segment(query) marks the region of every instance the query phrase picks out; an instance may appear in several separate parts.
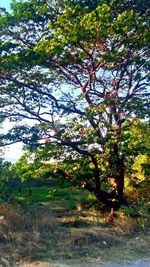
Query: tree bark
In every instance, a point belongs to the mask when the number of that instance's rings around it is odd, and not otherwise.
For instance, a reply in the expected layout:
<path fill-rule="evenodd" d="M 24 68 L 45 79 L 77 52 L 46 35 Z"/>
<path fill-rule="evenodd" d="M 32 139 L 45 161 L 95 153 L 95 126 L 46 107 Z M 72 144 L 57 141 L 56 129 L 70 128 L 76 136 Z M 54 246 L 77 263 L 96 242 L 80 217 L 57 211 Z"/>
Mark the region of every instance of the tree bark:
<path fill-rule="evenodd" d="M 94 171 L 95 185 L 95 194 L 98 198 L 101 192 L 101 188 L 100 177 L 100 173 L 98 165 L 96 160 L 94 156 L 92 155 L 90 155 L 90 157 L 94 166 L 95 170 Z"/>
<path fill-rule="evenodd" d="M 126 202 L 124 194 L 124 176 L 125 166 L 124 162 L 125 160 L 125 156 L 124 154 L 120 156 L 119 157 L 119 153 L 118 144 L 115 144 L 114 147 L 114 153 L 116 172 L 116 176 L 115 178 L 117 187 L 116 185 L 116 193 L 118 201 L 121 204 L 119 205 L 126 204 Z"/>

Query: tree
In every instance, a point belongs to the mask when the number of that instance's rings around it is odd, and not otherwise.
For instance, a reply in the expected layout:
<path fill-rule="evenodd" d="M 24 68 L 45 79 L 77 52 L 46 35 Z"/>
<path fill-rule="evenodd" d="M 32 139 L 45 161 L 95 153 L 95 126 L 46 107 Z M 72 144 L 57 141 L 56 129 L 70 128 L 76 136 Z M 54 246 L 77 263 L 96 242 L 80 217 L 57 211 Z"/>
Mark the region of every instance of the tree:
<path fill-rule="evenodd" d="M 122 145 L 122 149 L 123 151 L 127 151 L 128 157 L 126 161 L 126 169 L 125 173 L 126 179 L 128 184 L 136 188 L 139 187 L 144 186 L 144 187 L 148 185 L 150 180 L 150 171 L 149 167 L 150 159 L 150 145 L 149 141 L 150 131 L 149 122 L 142 122 L 138 120 L 135 120 L 129 130 L 124 133 L 124 141 Z"/>
<path fill-rule="evenodd" d="M 5 161 L 0 157 L 0 202 L 4 200 L 8 200 L 8 194 L 9 196 L 8 191 L 9 191 L 7 186 L 10 179 L 11 177 L 12 179 L 11 164 L 12 163 Z"/>
<path fill-rule="evenodd" d="M 53 175 L 54 177 L 54 167 L 52 163 L 46 163 L 41 160 L 40 162 L 37 158 L 33 158 L 33 154 L 28 151 L 26 151 L 19 159 L 17 162 L 12 165 L 11 170 L 13 174 L 12 176 L 15 178 L 19 179 L 22 182 L 31 182 L 31 183 L 37 180 L 42 180 L 52 178 Z"/>
<path fill-rule="evenodd" d="M 13 1 L 11 7 L 13 11 L 9 14 L 2 8 L 1 13 L 1 62 L 0 74 L 1 84 L 1 119 L 15 122 L 15 126 L 5 135 L 0 136 L 5 144 L 23 141 L 28 146 L 37 147 L 46 145 L 50 151 L 61 154 L 60 150 L 67 155 L 73 156 L 75 160 L 80 157 L 83 163 L 88 165 L 87 170 L 89 174 L 83 176 L 82 185 L 95 194 L 98 200 L 110 206 L 120 206 L 124 202 L 124 178 L 126 153 L 122 151 L 123 134 L 132 124 L 135 118 L 142 119 L 147 118 L 148 98 L 149 94 L 148 79 L 149 64 L 148 59 L 149 29 L 148 25 L 149 21 L 148 5 L 147 1 L 123 1 L 101 0 L 97 1 L 65 0 L 61 1 L 31 0 L 33 1 L 19 2 Z M 101 189 L 101 182 L 113 179 L 115 183 L 112 188 L 112 192 L 106 192 Z M 35 121 L 34 126 L 27 125 L 26 119 Z"/>
<path fill-rule="evenodd" d="M 9 173 L 10 175 L 10 169 L 11 163 L 7 161 L 4 161 L 1 157 L 0 160 L 0 180 L 5 179 L 5 180 L 9 178 L 10 177 Z"/>

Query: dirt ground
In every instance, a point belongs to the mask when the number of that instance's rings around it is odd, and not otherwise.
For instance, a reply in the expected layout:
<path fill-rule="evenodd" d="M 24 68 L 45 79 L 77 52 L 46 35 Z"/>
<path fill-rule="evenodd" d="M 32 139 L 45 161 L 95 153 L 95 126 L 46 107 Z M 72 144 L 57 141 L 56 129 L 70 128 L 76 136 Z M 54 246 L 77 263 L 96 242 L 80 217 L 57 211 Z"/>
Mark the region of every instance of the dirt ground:
<path fill-rule="evenodd" d="M 13 206 L 1 206 L 2 214 L 0 228 L 0 267 L 87 267 L 150 267 L 150 229 L 149 224 L 142 230 L 122 215 L 110 222 L 109 219 L 109 214 L 102 214 L 93 210 L 80 210 L 82 211 L 73 210 L 69 211 L 64 209 L 63 204 L 53 203 L 53 206 L 47 204 L 33 210 L 24 214 L 19 213 Z"/>

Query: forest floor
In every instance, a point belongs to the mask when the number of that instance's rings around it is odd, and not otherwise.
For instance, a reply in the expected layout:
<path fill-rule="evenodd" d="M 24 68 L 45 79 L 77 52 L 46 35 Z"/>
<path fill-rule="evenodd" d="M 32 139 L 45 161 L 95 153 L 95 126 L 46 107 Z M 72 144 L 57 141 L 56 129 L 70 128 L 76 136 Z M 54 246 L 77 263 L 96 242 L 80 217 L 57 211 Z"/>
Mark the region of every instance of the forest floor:
<path fill-rule="evenodd" d="M 111 220 L 109 212 L 101 212 L 92 208 L 88 209 L 83 206 L 77 205 L 79 201 L 81 192 L 73 191 L 71 188 L 56 194 L 56 189 L 52 188 L 47 191 L 47 199 L 41 197 L 45 190 L 42 187 L 42 193 L 36 195 L 36 188 L 32 193 L 33 195 L 29 197 L 26 191 L 18 195 L 19 199 L 23 200 L 25 205 L 20 207 L 10 204 L 0 204 L 0 267 L 8 266 L 13 267 L 65 267 L 69 266 L 76 267 L 96 267 L 100 266 L 113 267 L 122 267 L 127 266 L 146 267 L 150 267 L 150 224 L 147 220 L 143 228 L 128 218 L 123 213 Z M 76 201 L 76 208 L 71 209 L 69 205 L 73 204 L 70 194 Z M 39 202 L 35 202 L 35 198 L 39 198 Z"/>

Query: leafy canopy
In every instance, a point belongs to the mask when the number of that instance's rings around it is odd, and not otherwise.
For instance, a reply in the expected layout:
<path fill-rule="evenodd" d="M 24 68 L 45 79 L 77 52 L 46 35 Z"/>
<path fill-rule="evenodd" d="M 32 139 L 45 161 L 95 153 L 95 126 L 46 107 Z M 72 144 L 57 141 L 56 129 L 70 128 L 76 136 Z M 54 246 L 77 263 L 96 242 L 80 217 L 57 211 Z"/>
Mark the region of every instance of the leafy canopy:
<path fill-rule="evenodd" d="M 90 168 L 94 178 L 97 193 L 100 189 L 100 179 L 104 180 L 110 177 L 115 177 L 118 182 L 123 172 L 125 155 L 128 151 L 121 149 L 125 131 L 130 128 L 135 119 L 145 119 L 148 115 L 149 79 L 149 11 L 147 1 L 126 1 L 108 0 L 86 1 L 74 0 L 70 1 L 64 0 L 47 1 L 43 0 L 34 0 L 32 1 L 13 1 L 11 5 L 12 10 L 11 14 L 1 8 L 0 27 L 2 36 L 0 45 L 1 57 L 0 77 L 1 81 L 0 93 L 1 97 L 0 112 L 1 120 L 8 120 L 14 122 L 15 126 L 5 135 L 1 135 L 1 139 L 4 145 L 21 141 L 33 148 L 46 145 L 45 149 L 49 148 L 54 157 L 57 156 L 62 157 L 66 155 L 78 159 L 79 155 L 88 158 Z M 29 119 L 35 122 L 33 126 L 28 123 Z"/>

